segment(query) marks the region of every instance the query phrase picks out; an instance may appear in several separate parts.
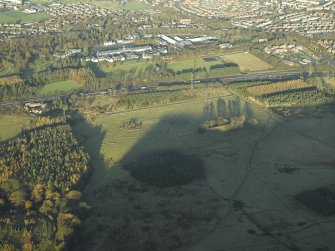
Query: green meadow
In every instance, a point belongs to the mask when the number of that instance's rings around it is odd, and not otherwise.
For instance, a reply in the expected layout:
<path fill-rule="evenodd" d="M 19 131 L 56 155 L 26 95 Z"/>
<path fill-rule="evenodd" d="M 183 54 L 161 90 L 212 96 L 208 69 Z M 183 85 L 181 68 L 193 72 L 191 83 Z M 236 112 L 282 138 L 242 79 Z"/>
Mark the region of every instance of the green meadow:
<path fill-rule="evenodd" d="M 214 58 L 210 61 L 206 61 L 202 58 L 196 58 L 192 59 L 187 59 L 169 63 L 167 67 L 175 71 L 182 71 L 183 69 L 198 68 L 206 68 L 208 72 L 211 65 L 221 64 L 222 62 L 217 60 Z"/>
<path fill-rule="evenodd" d="M 3 141 L 7 140 L 14 137 L 20 133 L 22 129 L 22 128 L 26 128 L 30 125 L 29 124 L 31 118 L 27 115 L 28 116 L 16 115 L 0 115 L 0 142 Z"/>
<path fill-rule="evenodd" d="M 181 71 L 185 69 L 202 68 L 206 68 L 208 72 L 210 67 L 210 66 L 219 64 L 223 63 L 222 61 L 215 58 L 214 57 L 212 61 L 207 61 L 202 58 L 196 58 L 192 59 L 187 59 L 176 61 L 170 62 L 167 64 L 167 68 L 171 69 L 174 71 Z M 134 71 L 138 72 L 141 70 L 143 70 L 151 64 L 153 64 L 144 60 L 129 60 L 131 61 L 126 61 L 115 65 L 111 63 L 105 63 L 100 65 L 101 70 L 105 72 L 111 72 L 119 70 L 130 71 Z"/>
<path fill-rule="evenodd" d="M 224 55 L 223 58 L 225 61 L 234 63 L 238 64 L 241 71 L 243 72 L 247 72 L 262 71 L 272 69 L 273 67 L 267 63 L 255 56 L 247 52 L 242 52 L 244 53 L 237 53 Z"/>
<path fill-rule="evenodd" d="M 66 81 L 61 81 L 53 83 L 47 84 L 40 89 L 38 94 L 41 95 L 45 95 L 59 93 L 65 93 L 70 92 L 81 87 L 81 86 L 74 81 L 70 80 L 64 80 Z"/>

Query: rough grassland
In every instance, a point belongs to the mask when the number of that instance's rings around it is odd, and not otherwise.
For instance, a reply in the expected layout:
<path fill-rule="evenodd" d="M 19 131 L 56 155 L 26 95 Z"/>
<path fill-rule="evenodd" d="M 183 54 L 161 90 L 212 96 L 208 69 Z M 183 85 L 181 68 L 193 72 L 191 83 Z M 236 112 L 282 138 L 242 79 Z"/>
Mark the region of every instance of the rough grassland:
<path fill-rule="evenodd" d="M 67 81 L 62 81 L 49 84 L 45 85 L 39 92 L 40 95 L 52 94 L 57 93 L 64 93 L 69 92 L 73 90 L 77 89 L 81 86 L 74 81 L 70 80 L 65 80 Z"/>
<path fill-rule="evenodd" d="M 335 122 L 335 116 L 298 119 L 287 122 L 256 108 L 252 108 L 255 121 L 252 125 L 226 132 L 210 131 L 203 134 L 198 133 L 198 127 L 202 117 L 202 109 L 206 102 L 217 102 L 213 99 L 203 100 L 107 115 L 88 125 L 79 120 L 73 127 L 78 138 L 89 152 L 92 158 L 93 172 L 91 181 L 84 191 L 84 196 L 88 203 L 94 207 L 93 213 L 83 223 L 80 234 L 81 242 L 76 250 L 106 250 L 111 243 L 123 250 L 149 250 L 142 246 L 147 240 L 156 241 L 156 250 L 176 250 L 176 245 L 182 245 L 183 240 L 189 241 L 188 246 L 178 246 L 180 250 L 190 251 L 219 250 L 223 247 L 227 250 L 292 250 L 296 249 L 314 251 L 324 247 L 332 248 L 335 244 L 333 236 L 334 222 L 321 217 L 294 200 L 294 196 L 304 190 L 316 188 L 334 183 L 335 132 L 332 128 Z M 203 160 L 207 177 L 205 183 L 197 182 L 184 186 L 163 190 L 154 188 L 131 178 L 126 167 L 144 153 L 166 149 L 171 149 L 194 155 Z M 140 130 L 125 131 L 119 128 L 121 121 L 135 116 L 144 123 Z M 123 235 L 127 233 L 127 241 L 117 242 Z M 174 217 L 182 212 L 182 222 Z M 162 247 L 162 242 L 170 248 Z M 202 217 L 207 220 L 203 225 Z M 244 205 L 244 211 L 238 210 Z M 290 248 L 283 248 L 283 243 Z"/>
<path fill-rule="evenodd" d="M 31 118 L 27 116 L 6 115 L 0 115 L 0 142 L 3 141 L 7 140 L 13 137 L 14 137 L 21 132 L 22 127 L 28 127 Z"/>
<path fill-rule="evenodd" d="M 246 72 L 261 71 L 268 70 L 273 68 L 272 66 L 253 55 L 249 53 L 245 52 L 247 53 L 240 53 L 224 55 L 223 58 L 228 62 L 230 62 L 238 64 L 242 72 Z"/>

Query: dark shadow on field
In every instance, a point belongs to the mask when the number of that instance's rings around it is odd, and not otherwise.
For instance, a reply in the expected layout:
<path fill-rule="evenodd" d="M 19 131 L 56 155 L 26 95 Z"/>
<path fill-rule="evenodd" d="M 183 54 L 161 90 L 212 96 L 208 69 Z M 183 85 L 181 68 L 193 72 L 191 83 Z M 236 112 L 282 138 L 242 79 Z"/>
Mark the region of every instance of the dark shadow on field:
<path fill-rule="evenodd" d="M 162 188 L 131 177 L 130 171 L 143 156 L 157 152 L 172 151 L 195 157 L 204 163 L 205 173 L 209 170 L 205 159 L 212 154 L 223 158 L 235 158 L 237 153 L 229 145 L 236 135 L 234 131 L 223 132 L 218 130 L 209 130 L 204 133 L 197 131 L 203 118 L 186 115 L 165 116 L 160 118 L 158 123 L 129 150 L 120 162 L 111 164 L 104 161 L 99 154 L 102 143 L 106 133 L 99 127 L 92 127 L 83 121 L 73 125 L 78 141 L 82 143 L 94 162 L 92 176 L 83 193 L 83 198 L 91 207 L 90 212 L 83 219 L 70 242 L 70 250 L 152 251 L 178 250 L 185 247 L 209 234 L 221 224 L 223 212 L 230 204 L 230 195 L 217 194 L 208 182 L 206 175 L 197 178 L 186 184 L 169 186 Z M 248 126 L 240 130 L 247 129 L 246 135 L 252 131 L 256 135 L 262 132 L 261 126 Z M 84 127 L 87 135 L 76 134 L 76 126 Z M 224 162 L 219 164 L 224 166 Z"/>

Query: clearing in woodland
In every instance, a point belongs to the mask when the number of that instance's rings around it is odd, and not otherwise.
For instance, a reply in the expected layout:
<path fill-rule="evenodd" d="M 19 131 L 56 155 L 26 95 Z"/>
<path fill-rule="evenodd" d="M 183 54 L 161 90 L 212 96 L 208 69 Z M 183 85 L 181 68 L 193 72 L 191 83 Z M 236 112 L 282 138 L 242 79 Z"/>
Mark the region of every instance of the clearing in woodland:
<path fill-rule="evenodd" d="M 44 86 L 42 88 L 39 92 L 40 95 L 52 94 L 59 93 L 65 93 L 70 92 L 76 89 L 80 88 L 80 85 L 74 81 L 70 80 L 64 80 L 66 81 L 61 81 L 49 84 L 47 84 Z"/>
<path fill-rule="evenodd" d="M 3 141 L 7 140 L 14 137 L 20 133 L 23 127 L 24 128 L 28 128 L 30 124 L 31 117 L 22 115 L 0 115 L 0 142 Z"/>

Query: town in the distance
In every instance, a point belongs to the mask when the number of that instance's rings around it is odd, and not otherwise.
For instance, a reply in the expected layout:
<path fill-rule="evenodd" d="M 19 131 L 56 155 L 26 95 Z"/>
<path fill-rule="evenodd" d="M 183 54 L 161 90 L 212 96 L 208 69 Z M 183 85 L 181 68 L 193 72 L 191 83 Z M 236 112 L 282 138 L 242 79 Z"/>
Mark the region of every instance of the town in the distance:
<path fill-rule="evenodd" d="M 335 245 L 335 0 L 0 0 L 0 251 L 62 251 L 270 251 L 334 251 Z"/>

